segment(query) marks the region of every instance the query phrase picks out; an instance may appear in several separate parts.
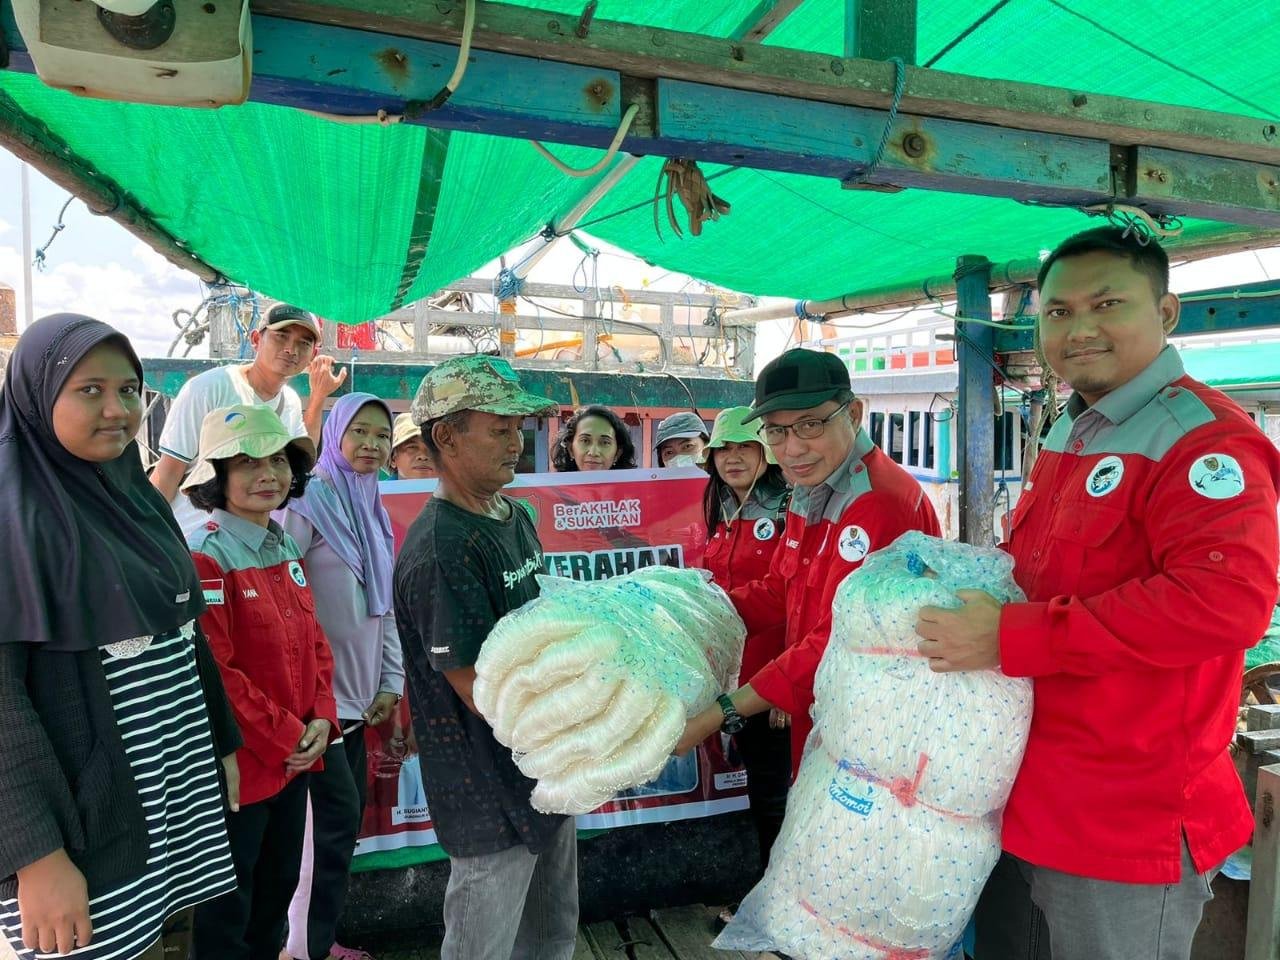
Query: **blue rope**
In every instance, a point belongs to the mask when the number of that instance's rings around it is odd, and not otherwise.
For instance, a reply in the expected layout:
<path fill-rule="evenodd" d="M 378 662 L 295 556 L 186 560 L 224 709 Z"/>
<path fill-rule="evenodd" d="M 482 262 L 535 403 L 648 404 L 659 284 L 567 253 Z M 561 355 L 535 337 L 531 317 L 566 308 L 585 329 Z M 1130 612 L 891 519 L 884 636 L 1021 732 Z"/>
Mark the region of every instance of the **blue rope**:
<path fill-rule="evenodd" d="M 868 167 L 858 176 L 851 178 L 850 182 L 857 183 L 866 182 L 881 162 L 887 149 L 898 114 L 906 83 L 906 65 L 901 57 L 891 57 L 888 62 L 894 65 L 895 73 L 894 91 L 886 122 L 880 141 Z"/>
<path fill-rule="evenodd" d="M 513 300 L 521 294 L 524 286 L 524 279 L 516 275 L 512 270 L 504 268 L 499 272 L 498 279 L 497 296 L 500 301 Z"/>
<path fill-rule="evenodd" d="M 799 300 L 795 302 L 794 309 L 796 316 L 801 320 L 812 322 L 819 322 L 825 319 L 825 315 L 821 314 L 812 314 L 806 309 L 807 301 L 803 300 Z"/>

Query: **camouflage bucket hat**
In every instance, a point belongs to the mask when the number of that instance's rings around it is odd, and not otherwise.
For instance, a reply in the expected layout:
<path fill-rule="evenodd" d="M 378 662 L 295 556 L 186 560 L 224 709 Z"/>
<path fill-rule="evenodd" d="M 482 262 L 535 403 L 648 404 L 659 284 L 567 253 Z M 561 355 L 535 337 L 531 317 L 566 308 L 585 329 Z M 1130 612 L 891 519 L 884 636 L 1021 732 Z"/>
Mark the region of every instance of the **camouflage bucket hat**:
<path fill-rule="evenodd" d="M 523 390 L 515 372 L 505 359 L 483 355 L 450 358 L 434 368 L 423 378 L 411 406 L 412 420 L 419 425 L 455 412 L 474 410 L 502 416 L 551 416 L 558 413 L 558 403 Z"/>

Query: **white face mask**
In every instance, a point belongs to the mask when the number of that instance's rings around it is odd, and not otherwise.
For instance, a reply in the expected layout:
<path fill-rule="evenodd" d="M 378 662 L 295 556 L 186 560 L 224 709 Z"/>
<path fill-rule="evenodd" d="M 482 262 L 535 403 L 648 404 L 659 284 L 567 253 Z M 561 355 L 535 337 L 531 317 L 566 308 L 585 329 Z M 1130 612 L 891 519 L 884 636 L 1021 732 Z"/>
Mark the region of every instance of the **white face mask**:
<path fill-rule="evenodd" d="M 696 467 L 700 466 L 696 458 L 690 454 L 678 454 L 668 459 L 665 464 L 666 468 L 683 467 Z"/>

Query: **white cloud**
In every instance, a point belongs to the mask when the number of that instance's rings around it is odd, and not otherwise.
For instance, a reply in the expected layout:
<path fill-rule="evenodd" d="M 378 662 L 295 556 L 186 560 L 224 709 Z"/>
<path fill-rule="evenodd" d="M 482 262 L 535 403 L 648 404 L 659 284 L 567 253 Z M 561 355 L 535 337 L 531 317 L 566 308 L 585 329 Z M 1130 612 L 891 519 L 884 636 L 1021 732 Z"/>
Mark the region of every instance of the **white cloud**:
<path fill-rule="evenodd" d="M 32 274 L 34 317 L 62 311 L 88 314 L 115 326 L 129 337 L 142 357 L 165 356 L 178 331 L 171 316 L 176 309 L 196 309 L 204 293 L 196 277 L 173 266 L 143 245 L 137 244 L 124 264 L 114 261 L 103 264 L 85 264 L 51 258 L 51 268 Z M 15 288 L 19 320 L 24 317 L 23 264 L 19 247 L 0 244 L 0 281 Z M 207 346 L 194 349 L 193 355 L 207 356 Z M 180 356 L 185 346 L 180 344 L 176 352 Z"/>
<path fill-rule="evenodd" d="M 2 217 L 0 217 L 0 235 L 3 235 L 14 229 L 14 226 Z"/>

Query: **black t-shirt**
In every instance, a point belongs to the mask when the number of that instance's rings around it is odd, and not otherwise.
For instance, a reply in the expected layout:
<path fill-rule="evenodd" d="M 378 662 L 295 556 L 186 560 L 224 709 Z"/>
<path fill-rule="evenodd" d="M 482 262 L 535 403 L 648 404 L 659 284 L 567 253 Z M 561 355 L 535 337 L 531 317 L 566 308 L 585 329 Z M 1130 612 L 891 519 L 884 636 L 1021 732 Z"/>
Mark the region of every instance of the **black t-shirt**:
<path fill-rule="evenodd" d="M 532 520 L 524 509 L 505 497 L 512 514 L 504 522 L 473 513 L 433 497 L 408 530 L 395 569 L 395 610 L 409 683 L 410 704 L 429 807 L 440 844 L 451 856 L 473 856 L 497 852 L 523 843 L 533 854 L 543 851 L 566 818 L 538 813 L 528 803 L 535 782 L 518 772 L 509 749 L 497 742 L 488 723 L 466 707 L 441 672 L 473 666 L 493 626 L 503 615 L 539 595 L 535 574 L 542 569 L 542 552 Z"/>

